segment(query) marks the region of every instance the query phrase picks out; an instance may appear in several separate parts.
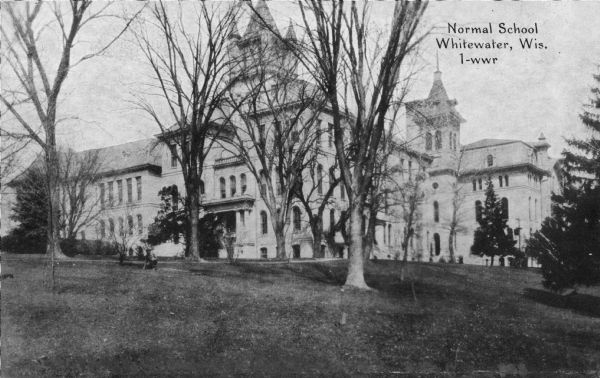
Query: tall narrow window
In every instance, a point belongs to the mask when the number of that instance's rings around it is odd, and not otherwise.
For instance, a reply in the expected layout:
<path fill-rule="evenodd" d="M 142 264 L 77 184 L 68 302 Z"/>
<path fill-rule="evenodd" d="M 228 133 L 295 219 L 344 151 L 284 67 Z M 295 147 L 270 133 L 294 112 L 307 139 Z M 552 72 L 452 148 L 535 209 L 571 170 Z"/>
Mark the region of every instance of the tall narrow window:
<path fill-rule="evenodd" d="M 505 182 L 505 186 L 509 186 L 509 176 L 507 175 L 504 176 Z"/>
<path fill-rule="evenodd" d="M 143 224 L 142 215 L 140 214 L 137 215 L 137 221 L 138 233 L 140 236 L 143 232 Z"/>
<path fill-rule="evenodd" d="M 236 177 L 232 175 L 231 177 L 230 175 L 230 192 L 232 197 L 235 196 L 236 192 L 236 186 L 237 188 L 236 181 Z"/>
<path fill-rule="evenodd" d="M 323 194 L 323 186 L 322 182 L 323 180 L 323 169 L 322 165 L 319 164 L 317 167 L 317 190 L 318 194 Z"/>
<path fill-rule="evenodd" d="M 534 214 L 535 215 L 534 220 L 537 221 L 538 219 L 538 201 L 536 197 L 535 201 Z"/>
<path fill-rule="evenodd" d="M 346 192 L 344 183 L 341 180 L 340 183 L 340 198 L 343 200 L 345 200 Z"/>
<path fill-rule="evenodd" d="M 261 221 L 261 231 L 263 235 L 266 235 L 268 232 L 268 221 L 267 214 L 265 211 L 261 211 L 260 213 Z"/>
<path fill-rule="evenodd" d="M 109 218 L 108 223 L 109 221 L 109 234 L 111 237 L 114 236 L 115 230 L 114 222 L 112 218 Z"/>
<path fill-rule="evenodd" d="M 528 213 L 529 221 L 531 221 L 531 197 L 529 197 L 528 202 Z"/>
<path fill-rule="evenodd" d="M 433 140 L 432 134 L 429 132 L 426 133 L 425 144 L 425 149 L 428 151 L 432 150 L 432 146 Z"/>
<path fill-rule="evenodd" d="M 177 166 L 177 147 L 174 145 L 170 145 L 170 160 L 171 168 L 176 168 Z"/>
<path fill-rule="evenodd" d="M 239 216 L 240 224 L 241 226 L 245 226 L 245 210 L 240 210 L 239 212 Z"/>
<path fill-rule="evenodd" d="M 117 180 L 117 191 L 118 205 L 122 205 L 123 201 L 123 189 L 122 180 Z"/>
<path fill-rule="evenodd" d="M 333 147 L 333 126 L 335 126 L 331 123 L 329 123 L 328 126 L 328 145 L 330 148 Z"/>
<path fill-rule="evenodd" d="M 483 209 L 482 206 L 482 202 L 479 200 L 478 199 L 475 203 L 475 213 L 476 217 L 475 217 L 477 222 L 481 222 L 482 220 L 482 213 Z"/>
<path fill-rule="evenodd" d="M 101 208 L 104 209 L 105 207 L 105 187 L 104 183 L 100 183 L 102 184 L 99 184 L 100 194 L 100 198 Z"/>
<path fill-rule="evenodd" d="M 100 232 L 100 236 L 102 239 L 105 238 L 106 234 L 105 224 L 104 220 L 100 220 L 99 222 Z"/>
<path fill-rule="evenodd" d="M 199 191 L 201 195 L 204 195 L 205 193 L 205 184 L 203 180 L 200 180 L 199 187 Z"/>
<path fill-rule="evenodd" d="M 335 228 L 336 221 L 335 218 L 335 209 L 330 209 L 330 232 L 332 232 Z"/>
<path fill-rule="evenodd" d="M 293 209 L 293 218 L 294 230 L 299 231 L 301 230 L 301 213 L 300 209 L 296 206 L 294 206 Z"/>
<path fill-rule="evenodd" d="M 391 231 L 392 227 L 391 224 L 388 224 L 388 239 L 387 244 L 390 245 L 391 245 Z"/>
<path fill-rule="evenodd" d="M 499 181 L 499 187 L 503 187 L 503 176 L 500 176 L 498 177 Z"/>
<path fill-rule="evenodd" d="M 440 235 L 437 233 L 436 233 L 433 235 L 434 239 L 434 247 L 435 255 L 438 256 L 440 255 L 441 249 Z"/>
<path fill-rule="evenodd" d="M 317 120 L 316 134 L 315 136 L 317 148 L 318 150 L 320 146 L 321 148 L 321 138 L 322 134 L 321 127 L 321 120 Z"/>
<path fill-rule="evenodd" d="M 400 174 L 403 179 L 404 175 L 404 168 L 405 170 L 404 164 L 405 160 L 404 159 L 400 159 Z"/>
<path fill-rule="evenodd" d="M 505 197 L 504 196 L 501 200 L 502 219 L 507 220 L 509 219 L 509 206 L 508 199 Z"/>
<path fill-rule="evenodd" d="M 408 162 L 408 172 L 409 180 L 412 180 L 412 162 L 410 159 Z"/>
<path fill-rule="evenodd" d="M 489 167 L 493 166 L 494 162 L 494 159 L 492 155 L 491 154 L 487 156 L 487 166 Z"/>
<path fill-rule="evenodd" d="M 476 191 L 477 189 L 477 185 L 475 184 L 477 184 L 475 179 L 473 179 L 472 182 L 472 187 L 473 191 Z"/>
<path fill-rule="evenodd" d="M 119 217 L 118 220 L 118 228 L 119 226 L 118 233 L 119 231 L 118 235 L 120 236 L 124 235 L 124 221 L 122 217 Z"/>
<path fill-rule="evenodd" d="M 482 179 L 480 179 L 482 178 L 478 179 L 478 184 L 479 190 L 482 190 Z"/>
<path fill-rule="evenodd" d="M 245 194 L 247 189 L 247 185 L 246 176 L 245 174 L 241 174 L 240 178 L 241 194 Z"/>
<path fill-rule="evenodd" d="M 127 218 L 128 224 L 128 233 L 129 235 L 133 235 L 134 227 L 134 223 L 133 218 L 130 214 Z"/>
<path fill-rule="evenodd" d="M 138 202 L 142 200 L 142 178 L 143 177 L 139 176 L 137 177 L 136 178 L 137 197 Z"/>
<path fill-rule="evenodd" d="M 132 186 L 132 180 L 131 178 L 127 178 L 126 182 L 127 188 L 127 202 L 130 203 L 133 201 Z"/>
<path fill-rule="evenodd" d="M 260 181 L 259 183 L 260 187 L 260 191 L 263 196 L 266 196 L 267 190 L 266 177 L 266 173 L 265 175 L 264 170 L 261 170 L 259 174 Z"/>
<path fill-rule="evenodd" d="M 264 124 L 260 124 L 258 127 L 259 136 L 259 140 L 264 140 L 265 138 L 265 126 Z"/>
<path fill-rule="evenodd" d="M 114 204 L 114 193 L 113 182 L 111 181 L 112 182 L 108 182 L 108 198 L 109 206 L 111 206 L 111 208 Z"/>
<path fill-rule="evenodd" d="M 439 205 L 438 201 L 434 201 L 433 203 L 434 215 L 434 222 L 439 222 Z"/>
<path fill-rule="evenodd" d="M 438 150 L 442 148 L 442 134 L 440 130 L 437 130 L 435 133 L 435 149 Z"/>
<path fill-rule="evenodd" d="M 220 192 L 221 198 L 226 198 L 226 182 L 225 178 L 221 177 L 219 180 L 220 186 Z"/>

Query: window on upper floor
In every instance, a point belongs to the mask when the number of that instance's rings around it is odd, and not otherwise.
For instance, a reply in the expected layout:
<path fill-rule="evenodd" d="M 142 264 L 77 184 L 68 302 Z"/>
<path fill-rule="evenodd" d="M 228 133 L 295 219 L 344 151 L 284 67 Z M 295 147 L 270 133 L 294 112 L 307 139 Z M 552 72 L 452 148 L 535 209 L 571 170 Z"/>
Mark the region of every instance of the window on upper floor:
<path fill-rule="evenodd" d="M 478 199 L 475 203 L 475 213 L 476 217 L 475 218 L 477 222 L 481 222 L 482 220 L 482 215 L 483 211 L 482 202 L 479 200 Z"/>
<path fill-rule="evenodd" d="M 114 236 L 115 231 L 114 220 L 111 218 L 110 217 L 108 221 L 109 225 L 109 234 L 111 237 Z"/>
<path fill-rule="evenodd" d="M 137 200 L 140 201 L 142 200 L 142 178 L 141 176 L 137 176 L 136 178 L 137 196 Z"/>
<path fill-rule="evenodd" d="M 230 175 L 230 189 L 231 197 L 235 196 L 237 187 L 236 181 L 236 177 L 232 175 L 231 177 Z"/>
<path fill-rule="evenodd" d="M 503 176 L 499 175 L 501 176 L 498 176 L 499 183 L 499 187 L 503 187 Z"/>
<path fill-rule="evenodd" d="M 317 182 L 317 190 L 318 194 L 323 194 L 323 168 L 321 164 L 320 163 L 317 167 L 317 178 L 316 176 Z"/>
<path fill-rule="evenodd" d="M 247 182 L 246 175 L 241 173 L 240 178 L 241 194 L 245 194 L 247 189 Z"/>
<path fill-rule="evenodd" d="M 137 215 L 137 221 L 138 233 L 140 236 L 143 232 L 143 224 L 142 215 L 140 214 Z"/>
<path fill-rule="evenodd" d="M 340 198 L 341 200 L 345 200 L 346 193 L 345 186 L 343 182 L 344 181 L 340 181 L 339 186 L 340 184 Z"/>
<path fill-rule="evenodd" d="M 123 201 L 123 189 L 122 180 L 117 180 L 117 193 L 118 205 L 122 205 Z"/>
<path fill-rule="evenodd" d="M 132 186 L 132 178 L 128 178 L 126 179 L 127 191 L 127 202 L 130 203 L 133 201 Z"/>
<path fill-rule="evenodd" d="M 261 211 L 260 213 L 261 223 L 261 231 L 263 235 L 266 235 L 268 232 L 268 219 L 267 214 L 265 211 Z"/>
<path fill-rule="evenodd" d="M 199 189 L 200 195 L 204 195 L 205 193 L 205 184 L 203 180 L 200 180 L 199 187 Z"/>
<path fill-rule="evenodd" d="M 494 165 L 494 159 L 492 155 L 490 155 L 492 154 L 488 155 L 486 159 L 487 163 L 487 166 L 490 167 Z"/>
<path fill-rule="evenodd" d="M 482 190 L 482 179 L 480 179 L 482 178 L 478 179 L 478 186 L 479 190 Z"/>
<path fill-rule="evenodd" d="M 427 132 L 425 138 L 425 149 L 428 151 L 432 150 L 432 146 L 433 142 L 432 134 L 429 132 Z"/>
<path fill-rule="evenodd" d="M 100 193 L 100 199 L 101 209 L 104 209 L 105 207 L 105 187 L 104 183 L 100 183 L 99 185 Z"/>
<path fill-rule="evenodd" d="M 130 214 L 128 217 L 127 215 L 128 229 L 128 233 L 129 235 L 133 235 L 134 227 L 134 223 L 133 218 Z"/>
<path fill-rule="evenodd" d="M 506 175 L 504 177 L 504 184 L 505 186 L 509 186 L 509 177 L 510 176 Z"/>
<path fill-rule="evenodd" d="M 177 149 L 176 145 L 170 145 L 170 162 L 171 168 L 176 168 L 177 166 L 178 161 L 177 160 Z"/>
<path fill-rule="evenodd" d="M 294 230 L 296 231 L 300 231 L 301 229 L 301 212 L 299 208 L 300 207 L 294 206 L 292 210 L 293 214 L 293 220 Z"/>
<path fill-rule="evenodd" d="M 509 219 L 509 203 L 507 198 L 505 197 L 504 196 L 501 200 L 501 207 L 502 215 L 502 219 L 507 220 Z"/>
<path fill-rule="evenodd" d="M 221 177 L 219 180 L 220 188 L 220 195 L 222 199 L 225 198 L 226 198 L 226 182 L 225 178 Z"/>
<path fill-rule="evenodd" d="M 435 149 L 438 150 L 442 148 L 442 134 L 440 130 L 437 130 L 435 133 Z"/>
<path fill-rule="evenodd" d="M 433 203 L 434 217 L 434 222 L 438 223 L 439 221 L 439 205 L 438 201 L 434 201 Z"/>
<path fill-rule="evenodd" d="M 328 126 L 328 145 L 330 148 L 333 147 L 334 133 L 334 128 L 332 123 L 329 123 Z"/>
<path fill-rule="evenodd" d="M 475 191 L 477 190 L 477 183 L 475 179 L 473 179 L 472 182 L 472 190 Z"/>
<path fill-rule="evenodd" d="M 114 204 L 114 191 L 113 182 L 111 181 L 112 182 L 108 182 L 108 202 L 110 207 L 112 207 Z"/>

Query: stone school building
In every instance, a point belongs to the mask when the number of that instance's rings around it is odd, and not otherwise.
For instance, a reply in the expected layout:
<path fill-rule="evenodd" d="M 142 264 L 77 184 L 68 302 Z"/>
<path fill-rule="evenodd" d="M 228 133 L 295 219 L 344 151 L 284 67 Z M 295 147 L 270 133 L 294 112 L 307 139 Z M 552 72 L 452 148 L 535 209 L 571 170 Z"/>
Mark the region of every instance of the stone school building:
<path fill-rule="evenodd" d="M 497 194 L 508 211 L 508 225 L 514 229 L 520 228 L 517 245 L 524 248 L 530 235 L 538 229 L 543 219 L 550 214 L 550 195 L 557 190 L 557 161 L 547 155 L 550 146 L 542 135 L 535 141 L 500 139 L 486 139 L 465 145 L 461 145 L 461 126 L 465 121 L 457 110 L 457 102 L 448 96 L 438 69 L 434 74 L 431 90 L 426 98 L 406 104 L 407 127 L 406 136 L 411 141 L 410 148 L 397 148 L 390 159 L 398 182 L 413 180 L 420 174 L 426 177 L 421 186 L 424 196 L 415 216 L 414 235 L 409 244 L 408 258 L 421 261 L 448 260 L 451 228 L 455 230 L 453 240 L 456 258 L 461 255 L 465 263 L 484 264 L 484 259 L 470 254 L 473 235 L 485 196 L 485 182 L 491 178 Z M 125 230 L 131 237 L 130 244 L 138 244 L 148 235 L 148 226 L 154 221 L 160 206 L 159 189 L 176 184 L 180 192 L 184 192 L 183 178 L 174 147 L 152 138 L 99 149 L 102 173 L 96 189 L 103 209 L 98 221 L 80 233 L 79 238 L 110 240 Z M 235 253 L 239 258 L 256 259 L 275 258 L 276 243 L 269 212 L 260 194 L 260 185 L 241 157 L 232 153 L 233 147 L 215 143 L 204 163 L 201 189 L 203 213 L 214 213 L 235 235 Z M 291 258 L 345 257 L 347 253 L 341 233 L 334 235 L 335 245 L 322 245 L 320 250 L 313 251 L 311 233 L 307 217 L 299 203 L 292 203 L 286 237 L 286 251 Z M 372 257 L 383 259 L 401 258 L 401 243 L 406 230 L 401 206 L 395 203 L 378 213 L 376 224 L 376 243 Z M 321 129 L 316 143 L 324 152 L 317 168 L 321 193 L 329 184 L 329 168 L 334 166 L 335 149 L 330 114 L 323 113 L 316 125 Z M 255 44 L 273 37 L 256 17 L 252 17 L 243 36 L 237 33 L 231 36 L 232 51 L 241 56 Z M 348 207 L 344 188 L 337 187 L 323 215 L 324 230 L 328 231 Z M 184 248 L 181 244 L 168 243 L 155 247 L 158 255 L 180 255 Z M 261 1 L 257 6 L 262 19 L 270 23 L 270 30 L 278 30 L 266 4 Z M 3 233 L 7 232 L 11 195 L 3 196 Z M 285 31 L 285 38 L 296 38 L 292 24 Z M 225 257 L 225 250 L 219 250 L 219 257 Z M 270 122 L 268 113 L 264 122 Z"/>

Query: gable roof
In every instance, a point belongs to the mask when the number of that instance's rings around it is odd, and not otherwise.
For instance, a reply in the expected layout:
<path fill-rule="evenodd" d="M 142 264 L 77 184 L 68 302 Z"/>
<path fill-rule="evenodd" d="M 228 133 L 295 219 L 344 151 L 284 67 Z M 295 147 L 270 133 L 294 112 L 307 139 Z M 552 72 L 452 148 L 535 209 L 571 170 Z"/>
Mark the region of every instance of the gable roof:
<path fill-rule="evenodd" d="M 504 139 L 494 139 L 488 138 L 490 139 L 483 139 L 463 146 L 464 150 L 469 150 L 481 148 L 485 148 L 495 146 L 514 143 L 524 143 L 518 140 Z"/>
<path fill-rule="evenodd" d="M 98 151 L 98 157 L 101 164 L 100 172 L 105 173 L 117 171 L 131 170 L 135 168 L 147 166 L 161 167 L 161 159 L 160 150 L 156 146 L 158 142 L 155 138 L 151 138 L 92 150 L 82 151 L 81 153 L 92 151 Z"/>

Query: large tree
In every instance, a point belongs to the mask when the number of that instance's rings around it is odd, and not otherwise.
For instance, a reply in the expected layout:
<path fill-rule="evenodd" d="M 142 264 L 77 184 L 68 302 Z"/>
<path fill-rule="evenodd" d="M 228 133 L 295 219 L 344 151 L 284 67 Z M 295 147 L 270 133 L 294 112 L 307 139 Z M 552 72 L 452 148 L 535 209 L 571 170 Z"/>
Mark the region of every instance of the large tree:
<path fill-rule="evenodd" d="M 298 3 L 306 36 L 305 43 L 299 43 L 301 48 L 293 49 L 328 101 L 333 119 L 334 141 L 336 153 L 349 203 L 350 224 L 349 267 L 345 285 L 360 288 L 367 288 L 364 278 L 364 267 L 363 218 L 366 201 L 377 159 L 377 155 L 390 108 L 400 80 L 400 72 L 407 57 L 422 39 L 417 37 L 417 27 L 426 8 L 426 3 L 402 1 L 395 2 L 387 34 L 375 36 L 369 29 L 371 4 L 339 1 L 325 2 L 317 0 L 303 0 Z"/>
<path fill-rule="evenodd" d="M 6 67 L 0 100 L 4 108 L 2 112 L 10 114 L 10 119 L 3 122 L 4 133 L 18 138 L 25 136 L 35 142 L 43 150 L 45 165 L 45 189 L 50 203 L 47 214 L 47 252 L 52 258 L 64 256 L 59 246 L 60 230 L 59 154 L 57 150 L 56 131 L 59 120 L 59 105 L 64 84 L 73 67 L 105 51 L 123 32 L 131 21 L 126 21 L 125 28 L 119 28 L 108 43 L 96 51 L 75 49 L 77 45 L 82 46 L 87 44 L 81 42 L 89 37 L 81 36 L 90 23 L 106 15 L 109 4 L 95 4 L 90 0 L 72 0 L 67 2 L 11 2 L 2 4 L 2 23 L 0 30 L 2 37 L 2 60 Z M 53 30 L 60 39 L 54 48 L 41 48 L 47 41 Z"/>
<path fill-rule="evenodd" d="M 158 0 L 149 7 L 147 17 L 142 18 L 144 22 L 136 33 L 137 42 L 144 54 L 153 74 L 151 88 L 156 89 L 150 94 L 159 96 L 163 102 L 161 107 L 152 102 L 149 96 L 137 99 L 139 104 L 155 122 L 160 131 L 159 138 L 169 147 L 181 168 L 185 187 L 185 210 L 190 221 L 186 239 L 186 257 L 195 260 L 200 260 L 198 226 L 201 203 L 200 189 L 205 159 L 222 129 L 219 125 L 225 124 L 231 109 L 224 112 L 227 96 L 235 84 L 239 61 L 230 55 L 230 37 L 237 32 L 236 24 L 239 8 L 237 4 L 201 2 L 195 3 L 166 3 Z M 161 110 L 165 105 L 168 111 L 164 115 Z"/>
<path fill-rule="evenodd" d="M 495 256 L 504 256 L 514 254 L 516 241 L 513 239 L 512 232 L 507 224 L 508 218 L 505 212 L 502 202 L 497 198 L 492 181 L 488 178 L 487 185 L 485 202 L 482 209 L 478 210 L 477 221 L 480 224 L 474 233 L 474 241 L 470 251 L 474 254 L 487 256 L 491 258 L 491 266 L 493 266 Z"/>
<path fill-rule="evenodd" d="M 589 138 L 567 140 L 570 149 L 563 152 L 561 177 L 562 181 L 562 193 L 553 195 L 552 200 L 552 216 L 544 221 L 540 231 L 535 233 L 528 243 L 527 250 L 530 255 L 537 257 L 542 266 L 543 285 L 557 292 L 567 288 L 575 288 L 579 285 L 590 285 L 600 283 L 600 208 L 600 74 L 592 75 L 596 84 L 592 88 L 590 102 L 584 105 L 584 109 L 580 117 L 582 122 L 589 132 Z"/>

